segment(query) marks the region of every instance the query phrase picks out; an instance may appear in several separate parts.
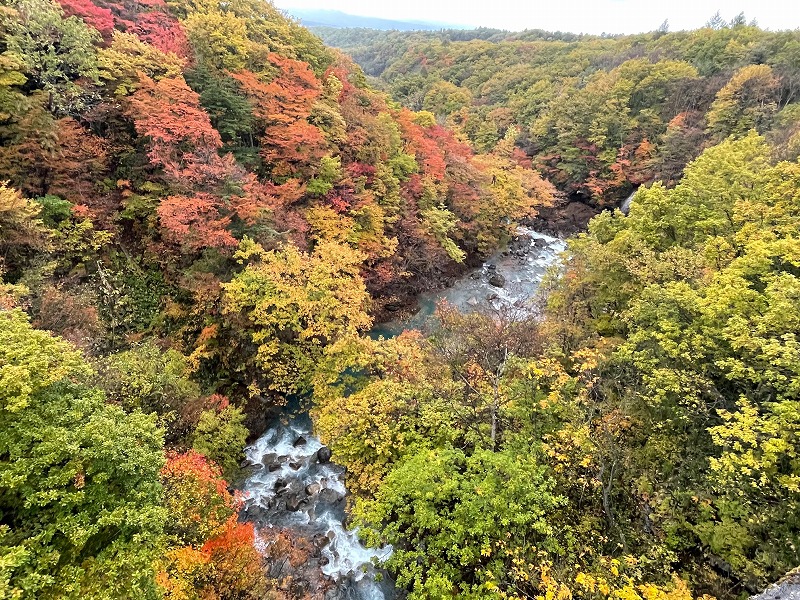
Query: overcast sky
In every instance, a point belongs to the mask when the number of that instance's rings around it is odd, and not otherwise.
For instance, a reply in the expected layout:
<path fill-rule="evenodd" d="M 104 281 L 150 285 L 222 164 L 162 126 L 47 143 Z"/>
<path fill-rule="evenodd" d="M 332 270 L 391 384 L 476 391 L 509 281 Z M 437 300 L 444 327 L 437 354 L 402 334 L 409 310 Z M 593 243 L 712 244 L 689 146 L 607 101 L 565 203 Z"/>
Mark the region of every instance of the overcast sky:
<path fill-rule="evenodd" d="M 632 33 L 655 30 L 667 18 L 672 31 L 702 27 L 717 10 L 726 21 L 743 11 L 750 21 L 755 18 L 762 27 L 775 30 L 800 28 L 800 0 L 275 0 L 275 4 L 282 9 L 291 7 L 329 9 L 359 15 L 401 20 L 420 20 L 518 30 L 529 28 L 589 33 Z"/>

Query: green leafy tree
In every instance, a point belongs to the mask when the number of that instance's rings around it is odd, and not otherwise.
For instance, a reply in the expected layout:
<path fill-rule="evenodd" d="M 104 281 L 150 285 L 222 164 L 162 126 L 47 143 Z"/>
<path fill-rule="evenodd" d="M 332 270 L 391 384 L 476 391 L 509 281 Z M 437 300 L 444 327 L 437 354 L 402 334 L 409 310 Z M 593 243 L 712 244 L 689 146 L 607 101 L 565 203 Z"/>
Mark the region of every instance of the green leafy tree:
<path fill-rule="evenodd" d="M 6 39 L 7 55 L 20 61 L 32 82 L 50 96 L 50 110 L 59 113 L 68 113 L 83 108 L 82 89 L 76 80 L 85 79 L 96 82 L 98 77 L 96 49 L 94 45 L 100 41 L 99 33 L 85 24 L 82 20 L 75 16 L 66 18 L 60 6 L 51 0 L 20 0 L 12 3 L 16 13 L 6 25 L 11 33 Z"/>
<path fill-rule="evenodd" d="M 207 410 L 202 412 L 192 436 L 192 447 L 198 452 L 209 458 L 221 467 L 225 479 L 232 482 L 239 473 L 239 465 L 243 457 L 243 450 L 246 444 L 249 433 L 244 424 L 245 416 L 240 408 L 230 405 L 218 410 Z"/>
<path fill-rule="evenodd" d="M 166 414 L 200 395 L 199 387 L 190 379 L 189 366 L 185 357 L 173 349 L 162 351 L 151 340 L 126 351 L 111 355 L 102 362 L 101 380 L 110 401 L 117 402 L 128 411 L 141 410 L 148 413 Z"/>
<path fill-rule="evenodd" d="M 719 139 L 732 135 L 741 136 L 752 128 L 762 133 L 768 129 L 777 110 L 779 82 L 768 65 L 751 65 L 738 70 L 731 79 L 718 93 L 707 115 L 707 129 Z"/>
<path fill-rule="evenodd" d="M 368 527 L 366 534 L 369 540 L 392 543 L 396 547 L 388 563 L 397 576 L 398 583 L 411 589 L 409 598 L 479 598 L 502 597 L 503 593 L 516 594 L 529 587 L 520 575 L 519 562 L 536 557 L 540 560 L 558 548 L 557 536 L 552 524 L 551 517 L 563 500 L 553 493 L 553 483 L 547 476 L 544 469 L 529 458 L 509 452 L 478 451 L 467 457 L 462 451 L 446 447 L 441 449 L 422 451 L 408 457 L 389 475 L 374 500 L 359 505 L 357 512 L 359 523 Z"/>
<path fill-rule="evenodd" d="M 152 563 L 160 548 L 165 513 L 161 506 L 161 486 L 157 476 L 163 464 L 163 435 L 152 418 L 137 412 L 127 415 L 120 408 L 104 404 L 103 392 L 85 385 L 93 373 L 80 354 L 63 341 L 31 327 L 21 311 L 0 312 L 0 412 L 4 424 L 0 433 L 0 512 L 3 516 L 0 528 L 0 553 L 3 557 L 3 586 L 11 597 L 46 599 L 70 599 L 157 598 Z"/>

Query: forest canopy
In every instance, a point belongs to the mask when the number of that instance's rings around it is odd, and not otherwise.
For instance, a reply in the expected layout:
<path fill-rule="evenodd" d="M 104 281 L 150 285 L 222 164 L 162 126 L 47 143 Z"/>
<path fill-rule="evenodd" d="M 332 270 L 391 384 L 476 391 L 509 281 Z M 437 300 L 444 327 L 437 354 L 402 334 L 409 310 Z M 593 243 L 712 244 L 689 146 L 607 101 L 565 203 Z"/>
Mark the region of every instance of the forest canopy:
<path fill-rule="evenodd" d="M 741 19 L 687 32 L 598 37 L 545 33 L 323 31 L 327 42 L 349 49 L 365 70 L 263 0 L 5 0 L 0 7 L 0 499 L 0 598 L 31 599 L 277 600 L 325 596 L 329 582 L 312 587 L 302 569 L 319 564 L 319 549 L 288 530 L 255 527 L 240 493 L 245 446 L 291 403 L 307 398 L 316 432 L 346 472 L 349 518 L 365 541 L 394 548 L 385 568 L 408 598 L 680 600 L 747 597 L 800 565 L 800 319 L 800 109 L 800 38 L 796 32 L 767 32 Z M 432 329 L 383 338 L 372 327 L 412 306 L 416 296 L 460 276 L 506 246 L 523 222 L 559 227 L 555 214 L 581 203 L 599 214 L 568 245 L 559 265 L 546 276 L 536 315 L 437 308 Z M 626 215 L 613 208 L 634 190 Z"/>

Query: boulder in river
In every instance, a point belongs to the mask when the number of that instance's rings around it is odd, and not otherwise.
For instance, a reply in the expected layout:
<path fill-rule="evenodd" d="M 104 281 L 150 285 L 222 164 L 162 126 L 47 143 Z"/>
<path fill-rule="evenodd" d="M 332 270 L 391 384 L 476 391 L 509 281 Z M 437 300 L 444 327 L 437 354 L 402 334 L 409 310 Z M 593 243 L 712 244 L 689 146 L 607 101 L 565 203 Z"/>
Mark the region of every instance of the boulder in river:
<path fill-rule="evenodd" d="M 286 509 L 291 512 L 297 512 L 306 502 L 305 498 L 300 495 L 295 493 L 287 496 L 286 501 Z"/>
<path fill-rule="evenodd" d="M 286 494 L 292 494 L 297 495 L 304 491 L 304 487 L 301 481 L 297 479 L 292 479 L 288 482 L 282 479 L 280 479 L 275 482 L 274 489 L 276 495 L 280 496 Z"/>
<path fill-rule="evenodd" d="M 263 456 L 261 462 L 264 466 L 268 468 L 278 462 L 278 458 L 277 454 L 273 453 L 268 453 Z"/>
<path fill-rule="evenodd" d="M 324 534 L 315 534 L 312 538 L 312 544 L 317 548 L 321 550 L 323 548 L 329 544 L 331 540 Z"/>
<path fill-rule="evenodd" d="M 305 437 L 301 435 L 296 440 L 292 446 L 297 447 L 306 445 L 307 441 Z"/>
<path fill-rule="evenodd" d="M 800 566 L 786 575 L 782 579 L 765 590 L 763 593 L 750 597 L 750 600 L 800 600 Z"/>
<path fill-rule="evenodd" d="M 332 452 L 327 446 L 322 446 L 317 452 L 317 458 L 319 462 L 323 464 L 328 462 L 331 460 Z"/>
<path fill-rule="evenodd" d="M 488 280 L 489 284 L 496 287 L 500 288 L 504 287 L 506 282 L 505 277 L 498 273 L 494 273 Z"/>
<path fill-rule="evenodd" d="M 465 302 L 470 306 L 476 306 L 479 304 L 479 300 L 474 296 L 470 298 Z"/>
<path fill-rule="evenodd" d="M 291 462 L 289 465 L 291 469 L 296 471 L 301 469 L 303 466 L 303 464 L 299 462 Z"/>
<path fill-rule="evenodd" d="M 320 492 L 322 486 L 318 483 L 313 483 L 306 486 L 305 491 L 308 496 L 312 496 Z"/>
<path fill-rule="evenodd" d="M 319 496 L 319 501 L 323 503 L 329 504 L 333 504 L 339 500 L 339 494 L 334 490 L 329 488 L 325 488 L 320 491 Z"/>

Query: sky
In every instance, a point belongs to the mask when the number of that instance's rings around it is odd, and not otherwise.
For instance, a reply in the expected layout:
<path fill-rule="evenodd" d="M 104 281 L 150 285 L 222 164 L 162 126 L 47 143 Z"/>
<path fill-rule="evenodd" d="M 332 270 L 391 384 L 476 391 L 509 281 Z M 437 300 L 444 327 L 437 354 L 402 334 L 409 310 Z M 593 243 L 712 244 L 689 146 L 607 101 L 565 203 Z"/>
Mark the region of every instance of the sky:
<path fill-rule="evenodd" d="M 635 33 L 655 30 L 667 19 L 670 31 L 700 28 L 718 11 L 726 21 L 743 12 L 749 21 L 755 18 L 761 27 L 774 30 L 800 28 L 800 0 L 273 0 L 279 8 L 289 9 L 293 7 L 338 10 L 350 14 L 399 20 L 418 20 L 516 30 L 533 28 L 595 34 L 606 33 Z"/>

